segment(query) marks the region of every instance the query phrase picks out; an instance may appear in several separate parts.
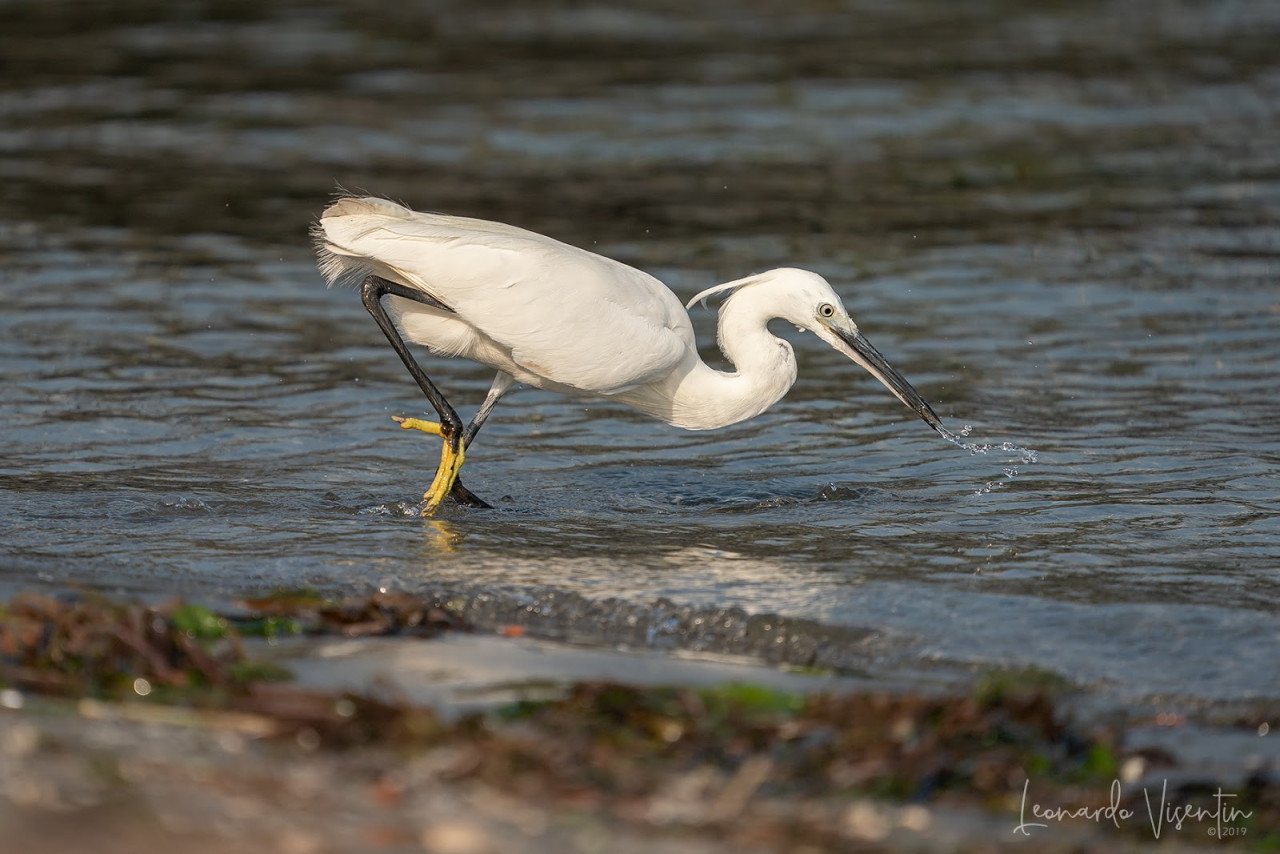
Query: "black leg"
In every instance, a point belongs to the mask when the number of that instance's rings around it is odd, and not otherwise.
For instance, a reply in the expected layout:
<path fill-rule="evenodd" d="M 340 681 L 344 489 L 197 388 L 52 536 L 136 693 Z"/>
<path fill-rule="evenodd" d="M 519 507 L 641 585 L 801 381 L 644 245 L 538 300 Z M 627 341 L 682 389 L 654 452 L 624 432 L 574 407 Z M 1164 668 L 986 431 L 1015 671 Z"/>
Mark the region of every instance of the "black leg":
<path fill-rule="evenodd" d="M 452 309 L 425 292 L 370 274 L 362 283 L 361 294 L 363 303 L 417 384 L 438 414 L 444 439 L 456 453 L 464 437 L 463 424 L 456 411 L 417 363 L 381 302 L 383 296 L 392 295 L 408 299 L 452 313 Z M 449 494 L 462 505 L 489 509 L 488 504 L 464 487 L 460 480 L 455 480 Z"/>
<path fill-rule="evenodd" d="M 515 383 L 513 376 L 500 371 L 496 376 L 485 399 L 466 428 L 463 435 L 463 447 L 468 448 L 500 399 L 514 387 Z"/>

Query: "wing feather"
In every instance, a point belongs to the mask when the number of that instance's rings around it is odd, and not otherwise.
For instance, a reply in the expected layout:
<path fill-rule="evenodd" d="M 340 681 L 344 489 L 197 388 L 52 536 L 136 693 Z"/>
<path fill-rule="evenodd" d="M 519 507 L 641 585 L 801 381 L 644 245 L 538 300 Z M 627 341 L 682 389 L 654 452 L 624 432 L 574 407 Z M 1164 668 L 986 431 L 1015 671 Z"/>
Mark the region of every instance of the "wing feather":
<path fill-rule="evenodd" d="M 392 202 L 375 198 L 343 198 L 326 210 L 315 230 L 322 272 L 331 283 L 372 273 L 421 289 L 453 309 L 457 318 L 503 349 L 520 368 L 552 383 L 598 394 L 615 393 L 659 379 L 676 367 L 694 347 L 693 331 L 686 311 L 674 294 L 654 276 L 613 260 L 517 227 L 470 218 L 415 212 Z M 479 347 L 460 354 L 504 370 Z"/>

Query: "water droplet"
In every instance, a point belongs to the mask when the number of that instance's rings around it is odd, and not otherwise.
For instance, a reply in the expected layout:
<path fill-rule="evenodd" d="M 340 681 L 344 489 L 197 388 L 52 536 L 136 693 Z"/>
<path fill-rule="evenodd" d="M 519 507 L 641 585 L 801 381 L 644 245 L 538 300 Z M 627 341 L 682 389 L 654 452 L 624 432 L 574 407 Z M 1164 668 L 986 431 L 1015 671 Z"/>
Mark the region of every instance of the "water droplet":
<path fill-rule="evenodd" d="M 1018 455 L 1021 464 L 1026 465 L 1036 462 L 1037 456 L 1036 452 L 1006 441 L 996 445 L 962 441 L 963 438 L 968 436 L 972 429 L 972 425 L 965 425 L 957 435 L 942 428 L 938 430 L 946 440 L 960 448 L 969 451 L 970 455 L 986 454 L 994 450 Z M 1004 484 L 997 482 L 989 482 L 975 493 L 979 495 L 988 493 L 994 489 L 1002 487 Z M 1015 467 L 1004 467 L 1002 471 L 1006 479 L 1012 479 L 1020 473 Z"/>

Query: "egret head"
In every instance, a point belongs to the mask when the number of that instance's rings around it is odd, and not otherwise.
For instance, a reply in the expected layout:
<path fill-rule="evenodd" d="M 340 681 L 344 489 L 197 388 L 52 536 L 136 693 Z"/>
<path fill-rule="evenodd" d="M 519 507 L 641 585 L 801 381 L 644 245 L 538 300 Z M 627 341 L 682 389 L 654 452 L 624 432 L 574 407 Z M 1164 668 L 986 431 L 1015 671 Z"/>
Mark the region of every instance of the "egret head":
<path fill-rule="evenodd" d="M 792 323 L 801 329 L 810 331 L 865 369 L 935 430 L 946 435 L 940 419 L 923 398 L 899 372 L 868 342 L 846 311 L 840 298 L 822 276 L 808 271 L 792 268 L 780 268 L 715 287 L 702 292 L 689 301 L 689 305 L 717 293 L 749 288 L 768 301 L 772 315 Z"/>

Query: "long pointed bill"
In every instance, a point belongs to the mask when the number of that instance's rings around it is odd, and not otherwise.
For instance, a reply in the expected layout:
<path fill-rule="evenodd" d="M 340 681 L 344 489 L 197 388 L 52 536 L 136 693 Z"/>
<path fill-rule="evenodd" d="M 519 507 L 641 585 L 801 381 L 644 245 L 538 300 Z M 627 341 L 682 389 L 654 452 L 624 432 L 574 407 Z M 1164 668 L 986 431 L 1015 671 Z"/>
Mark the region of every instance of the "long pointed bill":
<path fill-rule="evenodd" d="M 931 427 L 944 436 L 948 435 L 939 418 L 923 398 L 902 375 L 897 372 L 860 332 L 828 327 L 835 337 L 829 342 L 838 350 L 868 371 L 897 397 L 900 401 L 917 414 Z"/>

